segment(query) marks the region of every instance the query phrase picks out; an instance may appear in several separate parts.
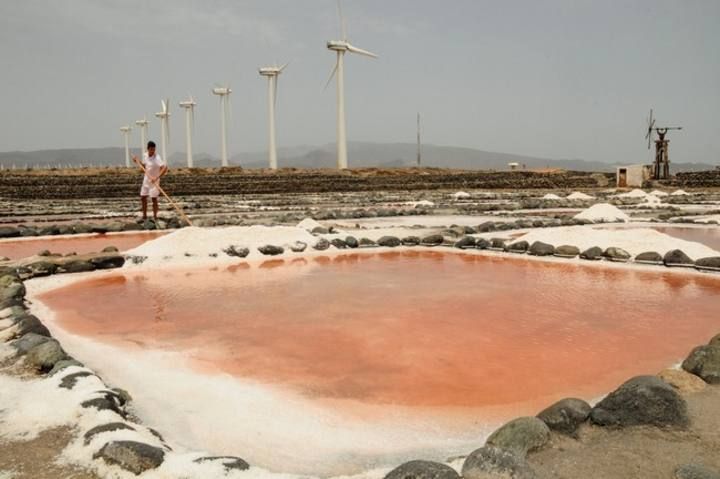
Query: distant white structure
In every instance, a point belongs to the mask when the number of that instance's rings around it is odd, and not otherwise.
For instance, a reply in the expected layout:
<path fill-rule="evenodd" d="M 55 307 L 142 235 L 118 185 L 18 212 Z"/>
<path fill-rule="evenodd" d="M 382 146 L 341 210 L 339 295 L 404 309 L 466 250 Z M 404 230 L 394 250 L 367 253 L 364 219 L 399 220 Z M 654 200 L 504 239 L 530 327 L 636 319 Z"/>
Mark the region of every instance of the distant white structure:
<path fill-rule="evenodd" d="M 141 159 L 146 150 L 147 144 L 147 137 L 149 121 L 145 117 L 141 120 L 136 120 L 135 122 L 136 126 L 140 129 L 140 155 Z"/>
<path fill-rule="evenodd" d="M 232 92 L 228 85 L 221 87 L 216 87 L 212 89 L 212 93 L 220 97 L 221 115 L 221 163 L 223 167 L 229 166 L 227 152 L 227 120 L 229 96 Z"/>
<path fill-rule="evenodd" d="M 268 153 L 269 169 L 276 170 L 278 166 L 277 159 L 276 141 L 275 120 L 275 109 L 277 98 L 277 84 L 279 76 L 287 66 L 288 62 L 280 67 L 264 67 L 259 69 L 259 74 L 268 78 L 268 125 L 269 129 L 268 148 Z"/>
<path fill-rule="evenodd" d="M 161 153 L 162 159 L 166 162 L 168 162 L 167 153 L 167 149 L 169 141 L 169 117 L 170 115 L 169 110 L 170 100 L 166 99 L 161 101 L 162 111 L 155 114 L 156 117 L 160 119 L 161 129 Z"/>
<path fill-rule="evenodd" d="M 192 141 L 192 132 L 194 121 L 194 108 L 196 103 L 191 95 L 188 100 L 180 102 L 178 105 L 186 110 L 186 148 L 187 168 L 193 168 Z"/>
<path fill-rule="evenodd" d="M 618 167 L 616 171 L 616 181 L 617 187 L 623 188 L 624 187 L 641 187 L 645 181 L 649 180 L 652 176 L 652 166 L 646 165 L 630 165 L 626 166 Z"/>
<path fill-rule="evenodd" d="M 511 169 L 509 170 L 515 170 L 520 167 L 520 164 L 516 162 L 511 162 L 507 164 L 509 165 L 507 166 Z"/>
<path fill-rule="evenodd" d="M 130 162 L 129 139 L 129 135 L 132 129 L 131 127 L 126 125 L 120 128 L 120 130 L 123 134 L 124 138 L 125 154 L 125 164 L 126 168 L 130 168 Z"/>
<path fill-rule="evenodd" d="M 368 51 L 355 47 L 348 42 L 346 28 L 341 9 L 340 0 L 338 0 L 338 15 L 339 13 L 342 40 L 332 40 L 327 42 L 327 48 L 332 51 L 335 51 L 337 56 L 335 65 L 326 84 L 326 87 L 332 81 L 333 77 L 337 76 L 337 165 L 338 169 L 348 169 L 345 111 L 344 84 L 344 56 L 346 52 L 355 53 L 377 59 L 377 55 Z"/>

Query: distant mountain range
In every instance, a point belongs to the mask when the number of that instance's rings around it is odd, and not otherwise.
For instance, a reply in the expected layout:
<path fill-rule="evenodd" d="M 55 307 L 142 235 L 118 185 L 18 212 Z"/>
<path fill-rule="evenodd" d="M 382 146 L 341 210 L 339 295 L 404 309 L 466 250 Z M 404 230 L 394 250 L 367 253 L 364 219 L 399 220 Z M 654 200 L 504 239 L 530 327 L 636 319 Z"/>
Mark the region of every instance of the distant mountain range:
<path fill-rule="evenodd" d="M 607 172 L 612 171 L 621 163 L 607 163 L 577 159 L 548 159 L 449 146 L 422 145 L 422 166 L 463 169 L 484 169 L 507 170 L 509 163 L 517 163 L 529 169 L 546 168 L 561 168 L 570 170 Z M 24 152 L 0 152 L 0 167 L 7 169 L 12 168 L 75 166 L 119 166 L 124 164 L 124 148 L 107 148 L 44 150 Z M 416 145 L 409 143 L 378 143 L 350 142 L 348 155 L 351 167 L 379 167 L 384 168 L 416 166 Z M 321 146 L 303 146 L 278 149 L 279 167 L 314 168 L 333 168 L 335 164 L 335 144 Z M 267 164 L 267 152 L 249 152 L 232 156 L 229 160 L 232 165 L 238 165 L 248 168 L 264 168 Z M 716 165 L 709 163 L 671 163 L 672 171 L 698 171 L 715 169 Z M 216 167 L 220 165 L 220 159 L 204 153 L 195 153 L 194 162 L 197 167 Z M 174 153 L 169 157 L 170 165 L 181 166 L 185 164 L 185 153 Z M 621 164 L 643 163 L 640 160 Z"/>

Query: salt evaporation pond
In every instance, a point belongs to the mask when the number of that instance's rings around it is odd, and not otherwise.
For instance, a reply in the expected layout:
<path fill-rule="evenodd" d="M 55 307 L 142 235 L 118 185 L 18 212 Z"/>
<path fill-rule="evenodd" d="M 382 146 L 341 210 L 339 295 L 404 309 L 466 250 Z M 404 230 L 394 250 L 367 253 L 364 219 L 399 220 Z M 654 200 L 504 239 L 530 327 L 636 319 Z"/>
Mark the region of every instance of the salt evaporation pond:
<path fill-rule="evenodd" d="M 19 259 L 35 255 L 43 250 L 48 250 L 52 253 L 67 254 L 73 252 L 80 254 L 99 252 L 107 246 L 115 246 L 121 251 L 129 250 L 168 233 L 167 231 L 150 231 L 144 232 L 113 234 L 99 234 L 76 236 L 30 238 L 18 240 L 6 240 L 0 241 L 0 257 L 7 257 L 11 259 Z"/>
<path fill-rule="evenodd" d="M 274 260 L 258 266 L 239 264 L 228 267 L 113 272 L 47 292 L 38 299 L 56 313 L 52 327 L 68 349 L 111 381 L 132 391 L 138 414 L 176 442 L 222 454 L 239 454 L 251 463 L 282 472 L 325 474 L 357 473 L 419 457 L 438 460 L 473 451 L 500 422 L 519 415 L 531 415 L 554 400 L 571 395 L 593 400 L 635 374 L 655 373 L 685 357 L 690 349 L 717 333 L 719 324 L 720 280 L 713 276 L 597 266 L 434 251 L 407 251 Z M 144 353 L 169 356 L 172 365 L 163 370 Z"/>
<path fill-rule="evenodd" d="M 622 229 L 645 228 L 649 228 L 672 237 L 688 241 L 696 242 L 707 246 L 717 251 L 720 251 L 720 227 L 716 226 L 701 226 L 697 225 L 691 226 L 681 226 L 671 225 L 659 226 L 648 224 L 630 224 L 632 225 L 614 226 L 609 227 L 609 229 Z"/>

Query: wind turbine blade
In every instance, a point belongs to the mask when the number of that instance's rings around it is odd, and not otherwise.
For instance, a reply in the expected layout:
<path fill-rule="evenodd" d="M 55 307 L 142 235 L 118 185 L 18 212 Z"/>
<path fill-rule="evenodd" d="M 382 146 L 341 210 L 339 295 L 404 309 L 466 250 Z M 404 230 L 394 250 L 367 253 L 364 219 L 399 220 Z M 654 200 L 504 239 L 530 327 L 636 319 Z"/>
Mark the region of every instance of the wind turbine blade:
<path fill-rule="evenodd" d="M 342 11 L 341 0 L 337 0 L 337 6 L 340 25 L 341 31 L 341 37 L 343 41 L 347 41 L 347 31 L 345 22 L 344 17 Z"/>
<path fill-rule="evenodd" d="M 287 62 L 279 68 L 279 72 L 282 72 L 290 63 L 291 62 Z"/>
<path fill-rule="evenodd" d="M 377 58 L 379 57 L 375 54 L 366 50 L 361 49 L 349 44 L 347 44 L 347 48 L 350 52 L 366 56 L 373 58 Z"/>
<path fill-rule="evenodd" d="M 335 65 L 331 72 L 329 77 L 323 89 L 323 91 L 325 91 L 333 79 L 337 72 L 338 66 L 338 62 L 336 61 Z"/>

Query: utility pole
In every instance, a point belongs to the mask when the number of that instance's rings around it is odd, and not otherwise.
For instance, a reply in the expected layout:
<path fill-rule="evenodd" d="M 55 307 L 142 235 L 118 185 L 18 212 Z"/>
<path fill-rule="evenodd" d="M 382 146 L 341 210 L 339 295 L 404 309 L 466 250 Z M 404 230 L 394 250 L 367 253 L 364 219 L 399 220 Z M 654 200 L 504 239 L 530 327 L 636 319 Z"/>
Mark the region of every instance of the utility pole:
<path fill-rule="evenodd" d="M 418 111 L 417 116 L 417 166 L 420 167 L 421 165 L 421 146 L 420 125 L 420 114 Z"/>

